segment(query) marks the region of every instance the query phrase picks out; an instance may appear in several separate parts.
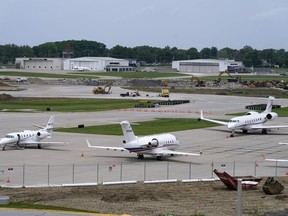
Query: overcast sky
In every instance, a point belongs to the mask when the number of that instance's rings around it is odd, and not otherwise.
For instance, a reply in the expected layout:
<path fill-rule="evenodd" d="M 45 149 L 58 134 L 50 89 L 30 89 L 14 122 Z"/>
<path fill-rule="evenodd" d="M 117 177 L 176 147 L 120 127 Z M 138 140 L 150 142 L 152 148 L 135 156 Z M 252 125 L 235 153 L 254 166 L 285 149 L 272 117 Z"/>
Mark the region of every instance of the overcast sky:
<path fill-rule="evenodd" d="M 48 42 L 68 40 L 90 40 L 103 43 L 109 48 L 119 45 L 129 47 L 133 47 L 145 45 L 162 48 L 166 46 L 187 49 L 194 47 L 199 51 L 206 47 L 216 47 L 220 49 L 227 47 L 235 49 L 240 49 L 247 45 L 259 50 L 270 48 L 288 50 L 288 0 L 282 0 L 1 0 L 0 9 L 0 45 L 8 44 L 25 45 L 33 46 Z"/>

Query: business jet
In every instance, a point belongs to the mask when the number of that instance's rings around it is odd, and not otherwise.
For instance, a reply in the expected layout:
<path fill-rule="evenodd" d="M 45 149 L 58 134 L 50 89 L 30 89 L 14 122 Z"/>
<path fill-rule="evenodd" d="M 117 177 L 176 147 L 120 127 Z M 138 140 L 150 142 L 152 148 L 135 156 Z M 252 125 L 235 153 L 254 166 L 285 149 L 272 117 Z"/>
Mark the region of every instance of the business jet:
<path fill-rule="evenodd" d="M 232 132 L 230 136 L 233 137 L 234 135 L 235 130 L 241 130 L 244 132 L 242 133 L 246 133 L 250 130 L 253 130 L 262 129 L 262 134 L 267 134 L 268 129 L 288 128 L 288 125 L 283 125 L 273 126 L 269 125 L 265 126 L 263 124 L 270 120 L 274 120 L 278 117 L 278 113 L 272 112 L 273 101 L 275 98 L 271 96 L 270 96 L 267 103 L 265 111 L 264 111 L 260 113 L 254 111 L 250 111 L 246 113 L 246 115 L 231 118 L 228 122 L 227 122 L 216 120 L 206 118 L 203 116 L 203 112 L 201 109 L 200 119 L 198 120 L 203 120 L 223 125 L 226 125 Z"/>
<path fill-rule="evenodd" d="M 91 70 L 87 67 L 74 66 L 72 69 L 74 70 L 83 71 L 89 71 Z"/>
<path fill-rule="evenodd" d="M 7 146 L 13 147 L 16 149 L 23 149 L 27 146 L 32 145 L 36 145 L 40 150 L 43 144 L 44 145 L 51 145 L 56 144 L 54 145 L 62 144 L 66 144 L 63 142 L 42 142 L 41 140 L 45 138 L 51 138 L 52 132 L 54 125 L 55 116 L 51 116 L 45 127 L 37 125 L 34 125 L 37 127 L 42 129 L 38 130 L 25 130 L 21 132 L 16 132 L 10 133 L 6 135 L 0 141 L 0 147 L 2 147 L 2 150 L 5 150 Z"/>
<path fill-rule="evenodd" d="M 128 121 L 122 121 L 120 124 L 123 132 L 124 138 L 123 142 L 125 147 L 113 147 L 97 146 L 91 145 L 87 138 L 86 140 L 88 147 L 95 148 L 118 151 L 117 150 L 124 152 L 124 151 L 129 152 L 137 153 L 138 159 L 143 159 L 145 154 L 155 156 L 157 160 L 162 160 L 168 156 L 199 156 L 203 153 L 195 154 L 197 153 L 190 153 L 174 151 L 180 146 L 179 140 L 173 135 L 168 133 L 158 134 L 140 137 L 135 136 L 132 127 Z"/>

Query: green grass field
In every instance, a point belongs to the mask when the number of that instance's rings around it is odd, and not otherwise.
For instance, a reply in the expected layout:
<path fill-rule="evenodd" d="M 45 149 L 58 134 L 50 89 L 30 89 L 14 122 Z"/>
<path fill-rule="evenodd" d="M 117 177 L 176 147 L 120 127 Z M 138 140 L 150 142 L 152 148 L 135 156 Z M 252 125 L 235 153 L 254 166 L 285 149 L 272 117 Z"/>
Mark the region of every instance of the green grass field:
<path fill-rule="evenodd" d="M 65 74 L 49 73 L 45 72 L 41 73 L 37 72 L 31 72 L 9 71 L 0 71 L 0 76 L 10 76 L 21 77 L 25 77 L 52 78 L 95 78 L 93 79 L 99 78 L 99 76 L 121 77 L 122 78 L 160 78 L 180 76 L 187 76 L 187 74 L 178 73 L 152 72 L 69 72 Z"/>
<path fill-rule="evenodd" d="M 51 111 L 64 112 L 90 112 L 101 111 L 122 109 L 129 108 L 133 108 L 139 101 L 121 99 L 117 100 L 118 99 L 83 99 L 71 98 L 73 99 L 67 98 L 15 98 L 10 100 L 2 100 L 0 104 L 0 110 L 5 111 L 13 111 L 15 112 L 25 110 L 30 110 L 33 112 L 37 111 L 38 112 L 47 111 L 48 107 Z"/>
<path fill-rule="evenodd" d="M 198 121 L 198 119 L 182 118 L 162 118 L 151 121 L 137 122 L 136 126 L 134 121 L 132 125 L 131 125 L 136 136 L 137 135 L 147 135 L 159 133 L 165 133 L 170 132 L 187 130 L 203 128 L 217 126 L 217 124 L 205 121 Z M 123 135 L 121 128 L 120 123 L 118 124 L 109 124 L 105 125 L 89 126 L 82 128 L 60 128 L 55 131 L 62 132 L 78 133 L 91 134 L 114 135 Z"/>

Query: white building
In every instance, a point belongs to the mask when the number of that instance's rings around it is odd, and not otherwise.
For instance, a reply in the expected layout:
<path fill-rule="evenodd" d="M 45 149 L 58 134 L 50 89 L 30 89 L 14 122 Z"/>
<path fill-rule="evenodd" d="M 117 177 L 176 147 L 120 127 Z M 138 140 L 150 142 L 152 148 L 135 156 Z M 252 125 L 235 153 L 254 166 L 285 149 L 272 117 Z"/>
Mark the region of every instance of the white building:
<path fill-rule="evenodd" d="M 72 70 L 85 71 L 83 70 L 90 71 L 133 71 L 135 67 L 129 66 L 129 60 L 112 58 L 108 57 L 85 57 L 69 59 L 61 58 L 39 58 L 33 57 L 29 58 L 23 57 L 25 58 L 16 58 L 15 63 L 17 69 L 36 70 Z"/>
<path fill-rule="evenodd" d="M 232 72 L 234 71 L 235 72 L 239 69 L 244 67 L 243 63 L 233 60 L 227 60 L 207 59 L 198 59 L 194 60 L 187 60 L 173 61 L 172 64 L 172 68 L 175 69 L 180 72 L 191 73 L 219 73 L 217 72 L 228 70 Z"/>
<path fill-rule="evenodd" d="M 36 70 L 63 70 L 63 66 L 62 59 L 60 58 L 37 58 L 33 57 L 29 58 L 23 57 L 25 58 L 16 58 L 15 62 L 16 66 L 17 69 Z"/>
<path fill-rule="evenodd" d="M 80 57 L 82 58 L 66 59 L 64 61 L 64 67 L 63 65 L 64 70 L 77 70 L 81 71 L 85 70 L 94 71 L 133 71 L 133 67 L 129 66 L 129 60 L 112 58 L 108 57 Z"/>

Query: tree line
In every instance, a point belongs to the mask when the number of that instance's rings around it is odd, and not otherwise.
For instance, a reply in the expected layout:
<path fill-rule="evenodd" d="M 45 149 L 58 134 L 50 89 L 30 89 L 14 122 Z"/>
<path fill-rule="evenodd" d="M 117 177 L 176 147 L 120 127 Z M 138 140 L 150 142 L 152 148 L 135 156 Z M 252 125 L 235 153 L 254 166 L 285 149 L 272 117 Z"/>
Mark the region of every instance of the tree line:
<path fill-rule="evenodd" d="M 227 47 L 219 50 L 215 47 L 208 48 L 204 48 L 198 51 L 195 47 L 185 50 L 167 46 L 162 48 L 147 46 L 137 46 L 133 48 L 117 45 L 110 49 L 107 48 L 105 44 L 94 41 L 82 40 L 69 40 L 71 41 L 49 42 L 31 47 L 27 45 L 19 46 L 12 44 L 0 45 L 0 64 L 14 64 L 16 57 L 54 57 L 58 58 L 62 57 L 63 51 L 69 52 L 73 52 L 72 58 L 91 56 L 89 57 L 111 57 L 125 59 L 135 59 L 139 62 L 149 64 L 169 64 L 175 60 L 204 59 L 229 59 L 243 62 L 246 67 L 257 67 L 259 66 L 264 67 L 288 67 L 288 52 L 283 49 L 267 49 L 259 50 L 255 49 L 250 46 L 245 46 L 239 50 L 230 48 Z"/>

